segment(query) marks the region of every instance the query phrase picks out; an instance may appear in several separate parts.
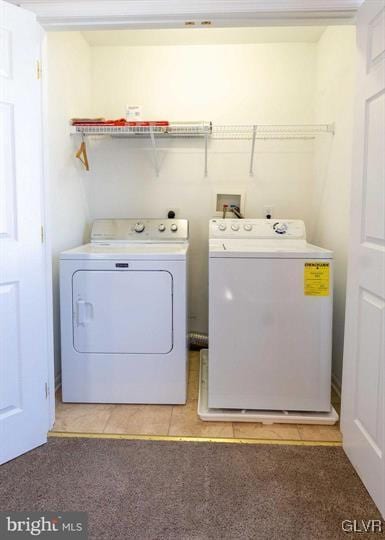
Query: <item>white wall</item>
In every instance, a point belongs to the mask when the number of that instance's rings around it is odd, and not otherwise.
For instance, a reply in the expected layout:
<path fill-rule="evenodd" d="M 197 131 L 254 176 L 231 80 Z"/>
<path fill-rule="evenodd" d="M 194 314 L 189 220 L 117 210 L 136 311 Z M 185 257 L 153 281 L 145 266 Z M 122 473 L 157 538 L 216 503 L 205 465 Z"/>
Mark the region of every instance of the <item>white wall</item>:
<path fill-rule="evenodd" d="M 347 252 L 349 223 L 351 164 L 352 158 L 353 113 L 355 81 L 355 60 L 356 56 L 355 37 L 355 27 L 328 27 L 320 39 L 317 49 L 317 67 L 315 105 L 315 122 L 335 122 L 336 133 L 332 141 L 322 140 L 316 145 L 314 187 L 314 227 L 312 240 L 316 243 L 333 250 L 335 258 L 334 317 L 333 336 L 333 374 L 335 382 L 340 386 L 342 373 Z"/>
<path fill-rule="evenodd" d="M 57 254 L 62 250 L 81 243 L 86 239 L 88 221 L 98 217 L 164 217 L 168 209 L 176 209 L 178 216 L 190 219 L 191 245 L 190 286 L 190 329 L 207 331 L 207 222 L 213 214 L 215 193 L 238 189 L 246 193 L 246 216 L 263 217 L 263 205 L 273 205 L 276 217 L 304 218 L 312 241 L 334 250 L 336 259 L 333 364 L 335 380 L 340 381 L 342 358 L 351 149 L 355 46 L 353 27 L 329 27 L 317 43 L 277 43 L 165 46 L 89 46 L 80 33 L 52 33 L 48 35 L 49 120 L 51 208 L 53 231 L 56 359 L 59 351 Z M 155 176 L 149 142 L 123 139 L 88 139 L 91 171 L 85 173 L 73 156 L 75 141 L 68 136 L 68 120 L 73 116 L 95 115 L 115 118 L 124 116 L 126 104 L 142 104 L 145 118 L 176 120 L 211 120 L 217 123 L 279 123 L 336 122 L 336 137 L 325 136 L 315 141 L 257 141 L 254 177 L 249 177 L 250 141 L 211 141 L 209 148 L 209 177 L 203 177 L 203 140 L 159 141 L 160 177 Z"/>
<path fill-rule="evenodd" d="M 263 205 L 274 205 L 276 216 L 310 219 L 311 210 L 309 206 L 313 181 L 313 141 L 259 141 L 256 148 L 254 177 L 248 177 L 251 141 L 214 141 L 209 144 L 209 178 L 203 178 L 203 140 L 161 142 L 161 172 L 159 178 L 155 177 L 148 141 L 106 139 L 91 141 L 90 146 L 91 171 L 87 176 L 86 185 L 91 217 L 165 216 L 167 209 L 176 208 L 178 216 L 189 218 L 191 229 L 190 302 L 191 329 L 207 331 L 207 237 L 208 221 L 213 214 L 213 198 L 216 191 L 227 192 L 230 188 L 246 191 L 246 216 L 263 217 Z M 270 44 L 140 47 L 92 47 L 93 114 L 108 117 L 124 117 L 126 104 L 142 104 L 145 118 L 173 120 L 211 120 L 218 123 L 304 123 L 313 121 L 316 59 L 316 43 L 268 43 Z"/>
<path fill-rule="evenodd" d="M 142 104 L 144 116 L 151 118 L 164 118 L 170 120 L 209 119 L 216 122 L 265 123 L 300 121 L 311 121 L 313 113 L 314 78 L 316 45 L 312 43 L 268 43 L 270 44 L 188 46 L 92 47 L 93 67 L 93 110 L 115 117 L 124 116 L 126 103 Z"/>
<path fill-rule="evenodd" d="M 87 232 L 88 216 L 88 208 L 83 188 L 79 165 L 74 158 L 74 143 L 69 136 L 69 121 L 71 117 L 90 113 L 90 103 L 91 63 L 89 47 L 80 33 L 47 33 L 47 66 L 43 67 L 46 78 L 48 119 L 47 132 L 48 186 L 49 218 L 53 259 L 54 334 L 55 354 L 55 374 L 57 378 L 60 373 L 59 284 L 58 273 L 58 256 L 61 251 L 82 243 Z"/>

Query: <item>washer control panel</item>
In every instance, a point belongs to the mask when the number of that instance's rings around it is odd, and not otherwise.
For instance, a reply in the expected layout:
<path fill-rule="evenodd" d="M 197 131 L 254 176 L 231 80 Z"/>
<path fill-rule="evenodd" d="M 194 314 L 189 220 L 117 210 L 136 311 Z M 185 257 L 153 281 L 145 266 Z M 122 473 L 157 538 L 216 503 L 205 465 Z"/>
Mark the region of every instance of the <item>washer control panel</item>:
<path fill-rule="evenodd" d="M 96 243 L 100 242 L 104 243 L 121 242 L 183 242 L 188 240 L 188 221 L 184 219 L 140 219 L 99 219 L 94 221 L 91 232 L 91 242 Z"/>
<path fill-rule="evenodd" d="M 215 238 L 270 239 L 306 239 L 306 233 L 304 221 L 299 220 L 279 219 L 211 219 L 209 226 L 209 238 Z"/>

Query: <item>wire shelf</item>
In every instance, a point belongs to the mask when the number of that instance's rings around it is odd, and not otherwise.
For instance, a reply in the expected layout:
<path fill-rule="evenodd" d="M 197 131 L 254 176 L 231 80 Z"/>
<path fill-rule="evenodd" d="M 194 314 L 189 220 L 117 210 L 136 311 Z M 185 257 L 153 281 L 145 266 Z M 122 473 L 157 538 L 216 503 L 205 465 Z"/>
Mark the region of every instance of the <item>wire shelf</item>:
<path fill-rule="evenodd" d="M 250 140 L 254 138 L 261 139 L 310 139 L 322 133 L 334 133 L 334 128 L 333 124 L 309 124 L 287 125 L 264 125 L 260 124 L 236 125 L 213 125 L 209 122 L 174 122 L 166 126 L 112 126 L 102 125 L 72 126 L 72 134 L 80 134 L 86 136 L 93 136 L 103 135 L 119 137 L 146 137 L 152 134 L 165 137 L 196 137 L 209 135 L 213 139 L 241 139 Z"/>
<path fill-rule="evenodd" d="M 318 134 L 329 133 L 334 133 L 334 126 L 331 124 L 314 124 L 282 125 L 270 125 L 256 124 L 254 125 L 217 125 L 213 126 L 212 131 L 211 138 L 215 139 L 224 140 L 242 139 L 246 140 L 259 139 L 314 139 Z"/>
<path fill-rule="evenodd" d="M 71 134 L 81 136 L 83 142 L 76 156 L 82 160 L 88 171 L 88 162 L 84 136 L 104 136 L 134 138 L 150 138 L 153 151 L 154 165 L 157 176 L 159 175 L 159 163 L 156 142 L 156 138 L 179 137 L 183 138 L 204 137 L 204 176 L 208 175 L 208 140 L 251 140 L 249 173 L 252 177 L 254 166 L 255 142 L 260 139 L 265 140 L 309 140 L 323 134 L 334 134 L 334 124 L 299 124 L 277 125 L 256 124 L 238 125 L 214 125 L 210 122 L 173 122 L 166 126 L 157 125 L 135 126 L 82 125 L 72 126 Z"/>
<path fill-rule="evenodd" d="M 165 137 L 200 137 L 210 134 L 212 128 L 211 123 L 205 122 L 201 122 L 181 123 L 175 122 L 165 126 L 115 126 L 101 125 L 73 126 L 72 134 L 80 134 L 86 136 L 108 135 L 115 137 L 147 137 L 153 135 Z"/>

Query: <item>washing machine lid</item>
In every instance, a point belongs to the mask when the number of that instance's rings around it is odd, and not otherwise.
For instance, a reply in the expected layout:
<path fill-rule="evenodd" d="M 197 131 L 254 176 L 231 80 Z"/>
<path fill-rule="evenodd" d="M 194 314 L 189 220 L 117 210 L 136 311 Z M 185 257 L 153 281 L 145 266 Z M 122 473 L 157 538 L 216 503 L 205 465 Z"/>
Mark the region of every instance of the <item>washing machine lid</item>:
<path fill-rule="evenodd" d="M 89 259 L 110 260 L 181 260 L 186 259 L 188 248 L 188 243 L 141 243 L 119 243 L 90 243 L 62 252 L 60 256 L 61 260 L 68 259 L 77 260 Z"/>
<path fill-rule="evenodd" d="M 261 240 L 225 239 L 210 239 L 209 244 L 209 254 L 210 258 L 216 257 L 219 258 L 236 258 L 240 257 L 245 258 L 279 258 L 328 259 L 333 259 L 333 252 L 308 243 L 304 240 Z"/>

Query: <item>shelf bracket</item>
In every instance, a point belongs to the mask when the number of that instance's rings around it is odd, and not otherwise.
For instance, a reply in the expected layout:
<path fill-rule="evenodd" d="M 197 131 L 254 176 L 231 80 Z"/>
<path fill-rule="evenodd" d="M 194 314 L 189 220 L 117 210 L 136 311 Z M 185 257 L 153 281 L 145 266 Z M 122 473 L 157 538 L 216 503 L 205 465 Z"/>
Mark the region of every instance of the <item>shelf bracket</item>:
<path fill-rule="evenodd" d="M 253 126 L 252 142 L 251 149 L 250 163 L 249 174 L 251 176 L 253 176 L 254 160 L 255 144 L 257 127 L 258 126 L 254 125 Z"/>
<path fill-rule="evenodd" d="M 150 128 L 150 135 L 153 152 L 153 156 L 155 171 L 157 178 L 159 175 L 159 165 L 157 151 L 154 132 L 152 128 Z"/>
<path fill-rule="evenodd" d="M 79 148 L 75 155 L 82 163 L 86 171 L 89 171 L 89 163 L 87 153 L 87 149 L 84 136 L 82 133 L 81 138 L 81 143 Z"/>
<path fill-rule="evenodd" d="M 204 177 L 207 177 L 208 175 L 208 133 L 206 132 L 204 136 L 204 147 L 205 145 L 204 152 Z"/>

